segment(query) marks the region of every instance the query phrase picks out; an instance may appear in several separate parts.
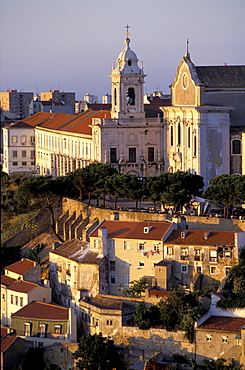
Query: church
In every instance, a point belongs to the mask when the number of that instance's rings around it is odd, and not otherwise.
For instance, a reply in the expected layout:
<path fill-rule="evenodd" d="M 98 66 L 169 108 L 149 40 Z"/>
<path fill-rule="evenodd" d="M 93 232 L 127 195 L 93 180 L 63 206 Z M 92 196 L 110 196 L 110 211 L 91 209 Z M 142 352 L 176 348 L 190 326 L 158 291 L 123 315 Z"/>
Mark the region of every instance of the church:
<path fill-rule="evenodd" d="M 203 176 L 206 188 L 212 178 L 221 174 L 245 174 L 245 66 L 194 66 L 188 50 L 177 68 L 176 75 L 171 86 L 171 101 L 167 99 L 156 99 L 145 104 L 144 97 L 144 80 L 146 76 L 142 64 L 140 66 L 136 53 L 130 48 L 130 40 L 127 33 L 124 48 L 118 56 L 110 74 L 112 103 L 110 111 L 108 108 L 91 109 L 75 116 L 61 113 L 38 113 L 4 128 L 4 160 L 3 171 L 10 173 L 19 172 L 28 172 L 42 175 L 63 176 L 70 172 L 96 161 L 109 164 L 124 174 L 133 174 L 139 177 L 157 176 L 164 172 L 187 171 Z M 25 154 L 25 161 L 21 163 L 21 152 Z M 28 163 L 29 153 L 32 159 Z M 33 161 L 35 149 L 35 164 Z"/>

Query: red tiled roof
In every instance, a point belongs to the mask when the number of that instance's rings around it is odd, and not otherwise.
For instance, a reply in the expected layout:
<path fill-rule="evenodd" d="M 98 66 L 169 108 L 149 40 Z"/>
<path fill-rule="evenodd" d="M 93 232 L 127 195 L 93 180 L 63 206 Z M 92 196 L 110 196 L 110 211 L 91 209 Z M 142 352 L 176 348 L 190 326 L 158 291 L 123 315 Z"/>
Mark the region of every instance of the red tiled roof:
<path fill-rule="evenodd" d="M 186 231 L 186 235 L 185 238 L 181 238 L 181 232 L 184 230 L 174 230 L 165 242 L 165 244 L 197 245 L 204 245 L 211 246 L 218 245 L 216 246 L 230 245 L 234 245 L 235 241 L 235 232 L 230 231 L 208 230 L 190 230 Z M 207 239 L 204 238 L 205 233 L 209 233 Z"/>
<path fill-rule="evenodd" d="M 169 293 L 169 291 L 158 290 L 154 289 L 149 289 L 149 296 L 152 297 L 152 296 L 157 297 L 168 297 Z"/>
<path fill-rule="evenodd" d="M 7 128 L 7 129 L 16 128 L 32 128 L 32 125 L 31 125 L 27 123 L 22 120 L 14 123 L 11 123 Z"/>
<path fill-rule="evenodd" d="M 5 336 L 5 334 L 6 336 L 8 332 L 8 328 L 6 327 L 2 327 L 0 328 L 1 332 L 1 337 Z"/>
<path fill-rule="evenodd" d="M 98 228 L 101 227 L 107 227 L 108 238 L 125 239 L 151 240 L 160 240 L 171 226 L 172 224 L 165 222 L 158 222 L 144 221 L 140 222 L 132 221 L 103 221 L 94 232 L 89 236 L 94 237 L 98 237 Z M 151 229 L 148 233 L 144 233 L 144 227 L 149 227 L 150 225 Z"/>
<path fill-rule="evenodd" d="M 9 286 L 9 288 L 7 289 L 18 292 L 27 293 L 29 292 L 38 286 L 37 284 L 25 281 L 19 280 L 21 281 L 16 281 L 13 285 Z"/>
<path fill-rule="evenodd" d="M 243 318 L 232 317 L 224 316 L 210 316 L 209 318 L 198 327 L 198 329 L 211 330 L 233 331 L 240 332 L 242 327 L 245 325 L 245 317 Z"/>
<path fill-rule="evenodd" d="M 1 284 L 2 284 L 8 287 L 9 286 L 13 284 L 15 281 L 16 283 L 16 279 L 9 277 L 6 275 L 2 275 L 1 278 Z"/>
<path fill-rule="evenodd" d="M 6 336 L 1 342 L 1 352 L 5 352 L 12 344 L 17 338 L 18 337 L 10 336 Z"/>
<path fill-rule="evenodd" d="M 59 320 L 68 320 L 68 311 L 69 309 L 64 307 L 52 304 L 45 303 L 43 302 L 34 301 L 29 304 L 25 306 L 13 314 L 12 313 L 12 317 L 19 317 L 33 319 Z"/>
<path fill-rule="evenodd" d="M 90 136 L 92 135 L 92 130 L 91 126 L 92 122 L 92 118 L 111 118 L 111 113 L 107 110 L 102 110 L 98 111 L 94 110 L 88 110 L 78 115 L 74 115 L 61 113 L 50 113 L 40 112 L 29 117 L 23 120 L 16 123 L 15 125 L 22 123 L 33 127 L 37 126 L 40 127 L 68 132 L 82 134 Z"/>
<path fill-rule="evenodd" d="M 7 270 L 21 275 L 22 274 L 26 272 L 34 267 L 35 267 L 36 263 L 33 261 L 27 259 L 23 259 L 21 260 L 6 267 L 5 266 L 5 270 Z"/>

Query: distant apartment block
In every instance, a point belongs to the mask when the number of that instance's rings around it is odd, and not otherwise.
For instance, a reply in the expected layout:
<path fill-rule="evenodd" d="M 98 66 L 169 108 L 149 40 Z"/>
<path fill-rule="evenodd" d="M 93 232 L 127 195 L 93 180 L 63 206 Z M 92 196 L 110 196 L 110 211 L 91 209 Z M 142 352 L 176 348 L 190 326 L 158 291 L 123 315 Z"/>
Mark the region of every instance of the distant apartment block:
<path fill-rule="evenodd" d="M 29 115 L 29 105 L 31 102 L 33 98 L 33 92 L 19 92 L 16 90 L 7 90 L 7 92 L 0 92 L 0 104 L 3 111 L 9 111 L 16 114 L 21 120 Z"/>
<path fill-rule="evenodd" d="M 69 114 L 74 114 L 75 104 L 75 92 L 61 92 L 58 90 L 51 90 L 48 92 L 41 92 L 40 95 L 40 101 L 48 101 L 52 102 L 52 105 L 56 106 L 56 107 L 60 105 L 61 106 L 71 106 L 72 108 L 72 112 Z M 62 113 L 60 112 L 54 112 L 57 113 Z M 66 112 L 61 112 L 64 113 L 68 113 Z"/>

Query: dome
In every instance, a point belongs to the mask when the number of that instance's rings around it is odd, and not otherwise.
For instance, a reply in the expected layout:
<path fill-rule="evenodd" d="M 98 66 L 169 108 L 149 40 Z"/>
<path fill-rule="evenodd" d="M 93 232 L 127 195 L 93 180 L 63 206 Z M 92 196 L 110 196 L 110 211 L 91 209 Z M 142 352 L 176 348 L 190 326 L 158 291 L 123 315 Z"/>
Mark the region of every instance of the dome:
<path fill-rule="evenodd" d="M 127 38 L 125 40 L 126 45 L 123 51 L 118 55 L 117 62 L 117 67 L 113 70 L 112 74 L 119 74 L 117 73 L 128 75 L 138 75 L 143 74 L 143 70 L 139 68 L 138 64 L 138 59 L 136 53 L 131 50 L 129 46 L 130 40 L 131 39 Z"/>
<path fill-rule="evenodd" d="M 126 61 L 130 59 L 136 61 L 134 62 L 138 62 L 138 59 L 136 54 L 131 50 L 129 46 L 130 40 L 131 39 L 127 38 L 125 40 L 126 46 L 123 51 L 119 54 L 117 60 L 124 61 Z"/>

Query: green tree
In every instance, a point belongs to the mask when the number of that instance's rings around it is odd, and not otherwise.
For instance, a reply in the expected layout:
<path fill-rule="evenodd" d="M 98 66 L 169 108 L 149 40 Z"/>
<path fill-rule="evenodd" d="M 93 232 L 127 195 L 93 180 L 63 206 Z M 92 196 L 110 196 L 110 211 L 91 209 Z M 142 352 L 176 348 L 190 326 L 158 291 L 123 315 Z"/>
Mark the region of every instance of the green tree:
<path fill-rule="evenodd" d="M 164 205 L 173 206 L 178 210 L 186 203 L 191 200 L 192 196 L 196 196 L 201 195 L 202 190 L 204 185 L 202 177 L 198 175 L 189 173 L 189 172 L 178 171 L 174 173 L 164 173 L 159 176 L 162 186 L 161 201 Z"/>
<path fill-rule="evenodd" d="M 7 189 L 10 183 L 10 176 L 6 173 L 2 171 L 1 171 L 0 175 L 1 179 L 1 189 L 3 190 Z"/>
<path fill-rule="evenodd" d="M 165 177 L 156 176 L 152 176 L 154 177 L 147 177 L 143 183 L 144 192 L 148 199 L 150 199 L 153 203 L 154 207 L 154 211 L 156 211 L 156 204 L 159 200 L 160 201 L 162 190 L 163 192 L 163 184 L 161 180 L 165 179 L 163 178 Z"/>
<path fill-rule="evenodd" d="M 150 322 L 149 313 L 149 309 L 146 308 L 144 302 L 139 302 L 136 307 L 136 311 L 133 315 L 135 324 L 140 328 L 138 329 L 148 329 L 151 325 L 152 323 Z"/>
<path fill-rule="evenodd" d="M 127 197 L 131 199 L 135 200 L 135 207 L 137 210 L 138 206 L 138 202 L 141 200 L 144 193 L 143 183 L 141 179 L 134 175 L 130 174 L 122 176 L 122 181 L 123 179 L 122 185 L 125 195 L 127 194 Z"/>
<path fill-rule="evenodd" d="M 102 336 L 101 332 L 100 334 L 88 335 L 89 336 L 84 335 L 81 337 L 77 351 L 75 351 L 74 356 L 77 360 L 76 365 L 77 368 L 83 370 L 111 370 L 115 368 L 118 369 L 122 369 L 123 367 L 122 363 L 121 363 L 118 351 L 114 344 L 113 340 L 108 339 Z"/>
<path fill-rule="evenodd" d="M 71 178 L 73 182 L 75 187 L 80 191 L 80 197 L 82 200 L 83 191 L 85 190 L 89 193 L 88 202 L 90 205 L 91 194 L 99 189 L 104 189 L 104 183 L 107 178 L 111 176 L 117 172 L 112 166 L 106 164 L 100 163 L 92 163 L 87 166 L 81 169 L 76 170 L 71 174 Z M 98 196 L 98 190 L 97 193 Z"/>
<path fill-rule="evenodd" d="M 116 173 L 106 179 L 105 184 L 105 190 L 106 194 L 111 195 L 113 198 L 114 196 L 114 208 L 115 210 L 117 206 L 117 202 L 118 198 L 123 197 L 126 195 L 126 191 L 124 188 L 124 176 L 126 176 L 119 173 Z"/>
<path fill-rule="evenodd" d="M 245 190 L 245 176 L 222 174 L 224 175 L 219 175 L 210 180 L 210 186 L 204 191 L 202 196 L 206 199 L 222 205 L 224 206 L 224 215 L 225 217 L 229 215 L 229 212 L 232 208 L 234 204 L 239 203 L 244 200 L 245 194 L 244 196 Z"/>
<path fill-rule="evenodd" d="M 148 285 L 148 279 L 147 277 L 143 277 L 138 280 L 135 280 L 129 283 L 132 285 L 128 288 L 123 290 L 122 295 L 125 296 L 137 297 L 141 295 L 145 290 Z"/>

